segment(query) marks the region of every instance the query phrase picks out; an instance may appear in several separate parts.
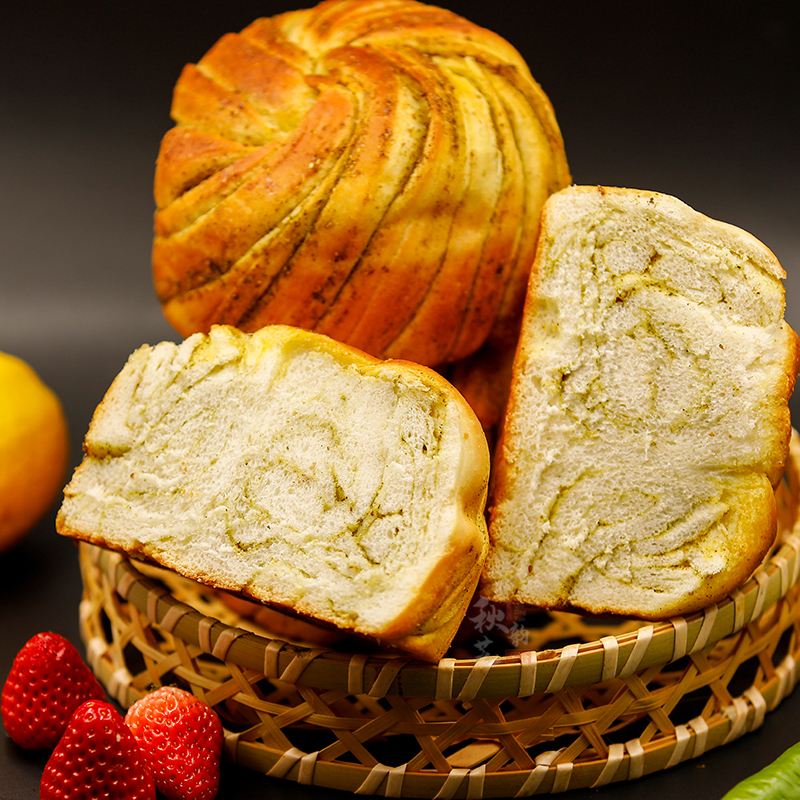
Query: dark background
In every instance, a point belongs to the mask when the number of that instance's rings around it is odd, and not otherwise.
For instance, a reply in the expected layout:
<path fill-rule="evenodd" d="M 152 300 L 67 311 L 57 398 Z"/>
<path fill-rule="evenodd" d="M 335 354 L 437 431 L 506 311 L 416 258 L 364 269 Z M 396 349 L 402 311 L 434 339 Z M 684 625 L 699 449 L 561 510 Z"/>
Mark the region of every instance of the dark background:
<path fill-rule="evenodd" d="M 5 9 L 0 20 L 0 349 L 27 359 L 62 398 L 71 428 L 74 466 L 93 409 L 131 351 L 144 342 L 178 338 L 162 318 L 152 287 L 149 260 L 152 231 L 152 176 L 160 138 L 168 128 L 171 90 L 184 63 L 197 60 L 225 32 L 239 30 L 254 19 L 304 5 L 268 0 L 217 2 L 29 2 Z M 793 2 L 627 2 L 590 0 L 478 2 L 453 0 L 442 4 L 503 35 L 520 50 L 555 106 L 575 182 L 651 189 L 675 195 L 702 212 L 751 231 L 775 252 L 787 272 L 787 320 L 800 330 L 800 155 L 800 4 Z M 17 548 L 0 556 L 0 680 L 4 678 L 18 649 L 36 632 L 52 628 L 78 643 L 77 616 L 80 588 L 73 546 L 55 535 L 52 512 Z M 800 738 L 800 699 L 795 695 L 767 717 L 764 728 L 697 760 L 633 784 L 571 793 L 563 797 L 610 800 L 644 792 L 653 798 L 718 797 Z M 45 757 L 24 753 L 0 735 L 0 800 L 33 800 Z M 307 799 L 336 795 L 227 769 L 219 800 L 240 800 L 264 796 Z"/>

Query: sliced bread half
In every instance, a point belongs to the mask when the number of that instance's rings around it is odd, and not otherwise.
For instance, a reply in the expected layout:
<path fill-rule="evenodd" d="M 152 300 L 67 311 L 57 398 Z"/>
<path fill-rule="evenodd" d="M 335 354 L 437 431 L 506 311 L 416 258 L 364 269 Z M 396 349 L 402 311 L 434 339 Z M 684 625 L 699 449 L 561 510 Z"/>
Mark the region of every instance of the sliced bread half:
<path fill-rule="evenodd" d="M 57 521 L 58 532 L 156 562 L 188 577 L 369 638 L 424 659 L 436 660 L 445 652 L 473 595 L 488 544 L 484 514 L 490 455 L 479 421 L 459 393 L 434 371 L 405 362 L 380 361 L 325 337 L 284 326 L 268 327 L 252 334 L 217 325 L 206 335 L 197 333 L 178 345 L 167 342 L 135 351 L 95 412 L 84 444 L 85 456 L 67 487 Z"/>
<path fill-rule="evenodd" d="M 768 550 L 776 531 L 773 484 L 781 477 L 791 432 L 788 404 L 798 370 L 797 337 L 784 320 L 783 270 L 773 254 L 751 235 L 698 213 L 675 198 L 651 192 L 599 187 L 572 187 L 555 194 L 545 206 L 539 246 L 529 286 L 524 325 L 515 363 L 509 408 L 492 472 L 490 549 L 480 591 L 491 600 L 653 618 L 691 612 L 721 598 L 744 581 Z"/>

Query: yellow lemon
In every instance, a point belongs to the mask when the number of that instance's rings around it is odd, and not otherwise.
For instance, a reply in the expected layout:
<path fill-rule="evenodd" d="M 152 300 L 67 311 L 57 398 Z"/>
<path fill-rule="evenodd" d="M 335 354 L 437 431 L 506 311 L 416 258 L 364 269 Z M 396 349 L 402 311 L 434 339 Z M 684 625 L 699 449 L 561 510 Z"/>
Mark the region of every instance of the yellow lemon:
<path fill-rule="evenodd" d="M 69 441 L 67 425 L 60 400 L 25 361 L 0 351 L 0 552 L 5 551 L 31 529 L 48 510 L 63 486 L 69 455 Z"/>

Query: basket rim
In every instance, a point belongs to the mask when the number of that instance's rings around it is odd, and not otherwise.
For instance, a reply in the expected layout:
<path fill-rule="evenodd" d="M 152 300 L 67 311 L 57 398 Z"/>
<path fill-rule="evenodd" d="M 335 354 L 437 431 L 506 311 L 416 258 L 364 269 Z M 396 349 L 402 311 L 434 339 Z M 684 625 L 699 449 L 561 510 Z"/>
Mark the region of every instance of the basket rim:
<path fill-rule="evenodd" d="M 443 658 L 435 663 L 420 661 L 403 654 L 379 653 L 351 653 L 330 648 L 298 645 L 223 623 L 176 599 L 160 582 L 141 573 L 128 555 L 80 542 L 83 554 L 107 575 L 117 593 L 162 630 L 200 648 L 203 653 L 262 673 L 269 678 L 303 683 L 320 689 L 345 690 L 353 694 L 413 696 L 463 700 L 478 697 L 525 696 L 625 677 L 652 666 L 668 664 L 711 646 L 737 632 L 786 595 L 800 576 L 800 521 L 777 549 L 743 585 L 724 599 L 690 615 L 649 623 L 644 621 L 638 630 L 540 651 L 531 650 L 473 658 Z"/>

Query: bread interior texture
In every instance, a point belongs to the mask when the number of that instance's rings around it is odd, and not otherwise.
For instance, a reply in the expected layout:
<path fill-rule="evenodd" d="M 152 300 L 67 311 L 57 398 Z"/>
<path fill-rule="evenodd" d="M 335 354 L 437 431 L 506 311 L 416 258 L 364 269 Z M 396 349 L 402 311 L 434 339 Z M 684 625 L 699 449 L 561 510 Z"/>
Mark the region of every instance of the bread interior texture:
<path fill-rule="evenodd" d="M 194 335 L 181 344 L 164 343 L 135 352 L 94 416 L 85 444 L 86 456 L 67 489 L 58 522 L 61 532 L 147 557 L 193 578 L 361 633 L 391 640 L 433 634 L 470 599 L 487 545 L 482 512 L 488 475 L 488 453 L 479 428 L 428 374 L 365 357 L 320 336 L 278 326 L 249 335 L 224 327 L 213 327 L 210 336 Z M 409 648 L 430 655 L 425 644 Z"/>
<path fill-rule="evenodd" d="M 774 485 L 783 470 L 791 430 L 787 404 L 797 371 L 797 337 L 783 320 L 783 270 L 770 252 L 750 235 L 697 213 L 672 197 L 631 190 L 575 187 L 556 194 L 546 206 L 506 424 L 493 472 L 492 551 L 485 570 L 483 592 L 493 599 L 655 618 L 699 609 L 737 587 L 763 558 L 775 535 Z"/>

